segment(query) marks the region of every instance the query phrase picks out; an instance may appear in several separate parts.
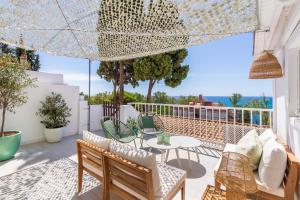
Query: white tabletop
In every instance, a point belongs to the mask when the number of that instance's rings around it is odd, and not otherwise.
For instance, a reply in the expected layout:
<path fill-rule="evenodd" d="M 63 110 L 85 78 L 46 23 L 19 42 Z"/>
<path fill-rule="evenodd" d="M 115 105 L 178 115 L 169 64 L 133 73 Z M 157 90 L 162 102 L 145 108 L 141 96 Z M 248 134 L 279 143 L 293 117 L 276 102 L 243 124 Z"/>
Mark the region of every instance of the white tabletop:
<path fill-rule="evenodd" d="M 200 140 L 197 139 L 189 136 L 172 136 L 173 140 L 175 143 L 179 143 L 180 145 L 180 147 L 187 148 L 193 148 L 201 146 L 201 144 Z"/>
<path fill-rule="evenodd" d="M 151 147 L 154 148 L 165 150 L 171 149 L 175 149 L 180 147 L 180 143 L 179 140 L 173 138 L 178 136 L 171 136 L 170 139 L 170 145 L 161 144 L 157 144 L 157 137 L 149 139 L 146 142 L 146 144 Z"/>

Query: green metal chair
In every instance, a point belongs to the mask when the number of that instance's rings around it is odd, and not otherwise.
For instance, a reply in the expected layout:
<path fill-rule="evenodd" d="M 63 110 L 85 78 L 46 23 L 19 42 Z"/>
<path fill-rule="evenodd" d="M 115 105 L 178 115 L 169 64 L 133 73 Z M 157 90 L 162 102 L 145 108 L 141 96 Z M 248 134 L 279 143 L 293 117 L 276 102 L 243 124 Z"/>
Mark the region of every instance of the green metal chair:
<path fill-rule="evenodd" d="M 163 132 L 164 130 L 164 126 L 163 122 L 159 117 L 158 115 L 154 114 L 140 114 L 138 118 L 138 124 L 140 129 L 141 137 L 140 135 L 141 142 L 141 146 L 143 146 L 143 142 L 145 137 L 145 135 L 150 135 L 154 136 L 155 135 Z"/>
<path fill-rule="evenodd" d="M 134 131 L 128 126 L 119 120 L 116 119 L 111 117 L 103 117 L 105 118 L 101 119 L 101 123 L 104 133 L 105 137 L 108 138 L 115 140 L 122 143 L 129 143 L 133 141 L 135 146 L 137 148 L 135 140 L 137 137 L 137 135 L 135 131 Z"/>

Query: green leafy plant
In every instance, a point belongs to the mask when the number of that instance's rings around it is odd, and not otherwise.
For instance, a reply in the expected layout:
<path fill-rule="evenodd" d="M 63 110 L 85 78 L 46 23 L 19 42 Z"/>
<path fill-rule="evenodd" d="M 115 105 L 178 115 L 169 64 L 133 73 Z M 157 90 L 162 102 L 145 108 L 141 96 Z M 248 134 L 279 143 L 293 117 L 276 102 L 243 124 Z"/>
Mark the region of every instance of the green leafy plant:
<path fill-rule="evenodd" d="M 0 109 L 2 109 L 2 120 L 0 132 L 0 137 L 4 136 L 4 128 L 6 112 L 8 111 L 13 113 L 15 112 L 15 108 L 24 104 L 27 102 L 26 92 L 23 90 L 28 87 L 34 87 L 36 79 L 32 78 L 27 74 L 26 69 L 30 63 L 24 63 L 21 65 L 15 57 L 10 54 L 2 54 L 0 57 Z"/>
<path fill-rule="evenodd" d="M 134 119 L 130 117 L 127 119 L 126 125 L 133 129 L 133 128 L 137 128 L 138 126 L 137 121 Z"/>
<path fill-rule="evenodd" d="M 67 118 L 71 116 L 70 110 L 71 112 L 71 110 L 67 105 L 61 94 L 57 94 L 53 92 L 52 92 L 50 96 L 47 96 L 44 102 L 41 102 L 41 106 L 38 111 L 37 113 L 42 119 L 41 123 L 47 128 L 51 129 L 64 127 L 68 125 L 70 121 Z"/>

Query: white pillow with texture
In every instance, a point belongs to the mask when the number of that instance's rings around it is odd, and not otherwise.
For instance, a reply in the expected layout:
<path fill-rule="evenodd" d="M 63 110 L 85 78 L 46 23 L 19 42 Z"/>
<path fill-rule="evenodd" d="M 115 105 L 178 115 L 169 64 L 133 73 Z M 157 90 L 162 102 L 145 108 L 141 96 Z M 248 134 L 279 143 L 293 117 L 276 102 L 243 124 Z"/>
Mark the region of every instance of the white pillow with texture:
<path fill-rule="evenodd" d="M 248 157 L 250 162 L 250 164 L 253 170 L 256 170 L 258 167 L 262 153 L 263 147 L 261 142 L 255 129 L 254 129 L 250 131 L 243 137 L 241 139 L 238 143 L 236 149 L 237 152 L 242 154 Z"/>
<path fill-rule="evenodd" d="M 83 133 L 83 140 L 92 144 L 103 149 L 108 150 L 110 142 L 111 142 L 111 140 L 95 134 L 91 132 L 84 130 Z"/>
<path fill-rule="evenodd" d="M 275 139 L 271 139 L 264 145 L 263 150 L 262 158 L 261 158 L 258 171 L 260 180 L 268 187 L 275 189 L 279 187 L 281 184 L 285 173 L 287 162 L 287 154 L 285 149 L 283 145 L 279 144 Z"/>
<path fill-rule="evenodd" d="M 272 129 L 266 129 L 260 136 L 259 134 L 259 138 L 263 146 L 271 139 L 276 139 L 276 137 Z"/>
<path fill-rule="evenodd" d="M 152 170 L 152 177 L 153 181 L 154 193 L 155 197 L 161 197 L 162 195 L 162 191 L 156 160 L 156 155 L 145 150 L 137 149 L 129 145 L 120 143 L 115 141 L 110 142 L 110 152 L 111 152 L 122 157 L 123 158 L 133 162 L 150 169 Z"/>

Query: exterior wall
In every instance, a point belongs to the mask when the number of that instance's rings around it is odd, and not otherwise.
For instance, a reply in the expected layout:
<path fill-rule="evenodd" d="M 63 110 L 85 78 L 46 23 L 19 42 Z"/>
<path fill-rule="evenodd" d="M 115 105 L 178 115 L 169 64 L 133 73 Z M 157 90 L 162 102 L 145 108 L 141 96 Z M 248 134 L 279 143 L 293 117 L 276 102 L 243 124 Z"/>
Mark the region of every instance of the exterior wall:
<path fill-rule="evenodd" d="M 277 57 L 281 63 L 284 73 L 284 77 L 277 79 L 273 81 L 274 95 L 274 108 L 276 119 L 276 124 L 274 124 L 274 128 L 279 136 L 285 140 L 300 162 L 300 120 L 295 117 L 295 113 L 299 105 L 299 95 L 300 87 L 298 79 L 300 78 L 300 65 L 299 60 L 300 44 L 299 40 L 297 41 L 295 35 L 300 35 L 300 27 L 298 24 L 298 27 L 293 29 L 296 30 L 290 35 L 289 39 L 284 46 L 284 48 L 278 49 L 275 52 Z M 295 195 L 295 199 L 300 199 L 300 180 L 298 175 L 297 191 Z M 287 27 L 288 29 L 292 27 Z M 300 174 L 300 169 L 298 173 Z"/>
<path fill-rule="evenodd" d="M 265 15 L 261 15 L 262 21 L 266 21 L 270 20 L 269 24 L 264 24 L 264 27 L 269 27 L 270 31 L 263 33 L 256 33 L 256 36 L 262 35 L 260 37 L 256 37 L 255 44 L 255 52 L 256 54 L 265 49 L 268 50 L 274 50 L 274 54 L 278 59 L 283 69 L 284 75 L 282 78 L 274 79 L 273 83 L 274 115 L 274 129 L 281 138 L 285 140 L 300 162 L 300 119 L 294 116 L 298 107 L 299 110 L 300 92 L 300 86 L 299 82 L 300 74 L 300 22 L 299 24 L 300 16 L 300 1 L 295 1 L 291 0 L 289 1 L 277 1 L 277 9 L 271 10 L 269 8 L 265 8 Z M 295 199 L 300 199 L 300 185 L 298 180 L 296 193 L 295 195 Z"/>
<path fill-rule="evenodd" d="M 65 136 L 68 135 L 77 134 L 78 130 L 78 125 L 79 103 L 79 87 L 75 86 L 70 86 L 63 83 L 63 75 L 52 74 L 37 72 L 29 72 L 32 77 L 38 78 L 37 87 L 35 88 L 31 88 L 26 90 L 28 98 L 27 103 L 22 106 L 17 108 L 15 114 L 11 113 L 7 113 L 6 117 L 5 130 L 18 130 L 22 131 L 22 138 L 21 143 L 24 144 L 32 143 L 42 141 L 44 140 L 44 127 L 40 122 L 40 118 L 36 114 L 40 105 L 40 101 L 44 100 L 46 96 L 52 92 L 60 93 L 66 101 L 71 110 L 70 124 L 64 129 L 63 133 Z"/>
<path fill-rule="evenodd" d="M 94 131 L 102 129 L 100 121 L 103 117 L 103 106 L 101 105 L 91 105 L 91 109 L 90 114 L 91 112 L 90 123 L 91 126 L 90 127 L 91 131 Z"/>

